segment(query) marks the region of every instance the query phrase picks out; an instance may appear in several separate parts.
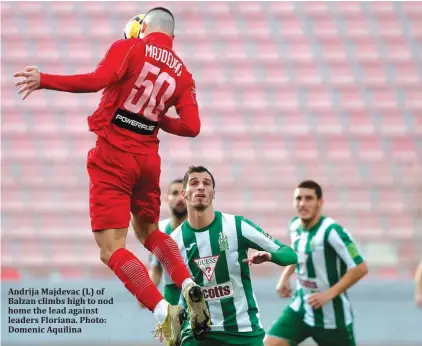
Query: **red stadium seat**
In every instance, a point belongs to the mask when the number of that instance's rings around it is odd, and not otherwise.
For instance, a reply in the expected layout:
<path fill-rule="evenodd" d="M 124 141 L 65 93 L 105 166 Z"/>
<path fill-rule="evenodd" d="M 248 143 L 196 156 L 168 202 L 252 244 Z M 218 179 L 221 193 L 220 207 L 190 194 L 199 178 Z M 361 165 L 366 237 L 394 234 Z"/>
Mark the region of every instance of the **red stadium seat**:
<path fill-rule="evenodd" d="M 366 240 L 375 240 L 380 239 L 383 235 L 388 234 L 388 230 L 384 229 L 379 222 L 379 218 L 374 216 L 369 215 L 369 216 L 365 215 L 365 216 L 357 214 L 353 219 L 355 222 L 353 228 L 346 226 L 352 233 L 352 234 L 355 239 Z"/>
<path fill-rule="evenodd" d="M 358 158 L 364 161 L 381 161 L 385 160 L 386 151 L 380 138 L 375 136 L 369 136 L 367 137 L 362 137 L 357 140 L 357 152 Z"/>
<path fill-rule="evenodd" d="M 370 23 L 367 18 L 363 16 L 361 17 L 355 17 L 347 15 L 348 16 L 344 16 L 343 21 L 345 25 L 347 37 L 351 38 L 352 39 L 359 39 L 363 37 L 368 37 L 366 36 L 371 35 L 371 30 Z"/>
<path fill-rule="evenodd" d="M 277 18 L 283 18 L 283 20 L 288 18 L 293 19 L 295 19 L 294 15 L 295 9 L 295 4 L 292 2 L 268 2 L 267 4 L 266 2 L 267 8 L 267 12 L 270 13 L 274 14 Z"/>
<path fill-rule="evenodd" d="M 388 164 L 378 162 L 369 162 L 365 165 L 367 169 L 365 176 L 365 182 L 374 186 L 390 187 L 394 185 L 395 179 L 390 165 Z"/>
<path fill-rule="evenodd" d="M 421 153 L 417 151 L 417 149 L 415 145 L 415 141 L 413 139 L 406 136 L 401 137 L 391 138 L 391 154 L 394 160 L 401 161 L 416 162 L 417 159 L 421 157 Z"/>
<path fill-rule="evenodd" d="M 324 139 L 325 143 L 324 148 L 321 153 L 324 158 L 328 159 L 329 162 L 344 161 L 348 161 L 351 159 L 352 155 L 349 139 L 343 136 L 328 136 Z"/>
<path fill-rule="evenodd" d="M 348 89 L 342 90 L 339 93 L 339 102 L 341 109 L 343 109 L 347 111 L 352 111 L 362 110 L 366 109 L 366 102 L 364 98 L 363 97 L 363 92 L 355 87 L 353 87 Z"/>
<path fill-rule="evenodd" d="M 309 136 L 299 136 L 301 137 L 292 138 L 293 143 L 291 148 L 290 157 L 293 162 L 302 161 L 316 161 L 320 158 L 321 152 L 318 147 L 318 143 L 316 139 Z"/>
<path fill-rule="evenodd" d="M 350 133 L 352 135 L 358 135 L 356 136 L 363 135 L 372 134 L 375 132 L 375 128 L 373 118 L 370 114 L 360 111 L 350 111 L 343 116 L 347 122 L 346 133 Z"/>
<path fill-rule="evenodd" d="M 343 133 L 344 131 L 341 120 L 341 116 L 332 111 L 328 111 L 323 110 L 323 111 L 314 112 L 312 118 L 316 125 L 312 127 L 312 131 L 319 134 L 324 135 L 329 135 L 334 134 L 338 135 Z"/>
<path fill-rule="evenodd" d="M 314 127 L 310 124 L 307 118 L 303 112 L 297 111 L 284 111 L 284 112 L 271 115 L 271 119 L 276 123 L 281 124 L 275 129 L 280 133 L 287 135 L 300 135 L 309 134 L 314 131 Z"/>
<path fill-rule="evenodd" d="M 361 186 L 365 183 L 366 179 L 362 178 L 359 166 L 351 164 L 341 164 L 333 166 L 333 172 L 335 180 L 339 187 L 348 187 L 352 188 L 356 187 Z"/>

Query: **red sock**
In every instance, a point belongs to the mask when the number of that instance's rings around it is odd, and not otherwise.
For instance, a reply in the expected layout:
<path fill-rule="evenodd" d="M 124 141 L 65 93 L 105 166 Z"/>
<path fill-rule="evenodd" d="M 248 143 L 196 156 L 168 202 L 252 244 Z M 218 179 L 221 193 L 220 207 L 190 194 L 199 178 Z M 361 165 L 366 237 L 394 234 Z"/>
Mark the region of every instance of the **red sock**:
<path fill-rule="evenodd" d="M 144 244 L 145 248 L 147 249 L 155 255 L 166 271 L 176 285 L 181 288 L 184 280 L 192 277 L 185 265 L 180 253 L 180 251 L 175 241 L 165 233 L 158 230 L 156 230 L 149 235 Z"/>
<path fill-rule="evenodd" d="M 140 260 L 134 256 L 134 254 L 124 248 L 120 248 L 114 252 L 108 262 L 109 267 L 112 269 L 119 279 L 123 282 L 125 286 L 137 299 L 141 303 L 151 311 L 153 311 L 158 303 L 163 299 L 162 295 L 150 279 L 147 270 Z"/>

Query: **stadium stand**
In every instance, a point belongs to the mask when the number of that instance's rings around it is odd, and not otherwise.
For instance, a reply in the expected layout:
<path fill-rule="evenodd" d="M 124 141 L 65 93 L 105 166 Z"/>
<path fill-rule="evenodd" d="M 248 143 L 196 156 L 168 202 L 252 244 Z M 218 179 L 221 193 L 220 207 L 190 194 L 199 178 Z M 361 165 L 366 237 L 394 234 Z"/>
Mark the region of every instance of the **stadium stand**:
<path fill-rule="evenodd" d="M 246 215 L 281 240 L 287 242 L 286 223 L 292 215 L 292 189 L 301 179 L 313 178 L 322 184 L 326 194 L 326 213 L 345 224 L 362 246 L 374 273 L 391 276 L 410 275 L 422 251 L 422 25 L 422 4 L 417 2 L 329 2 L 264 2 L 260 3 L 216 2 L 206 8 L 198 3 L 180 6 L 165 2 L 178 19 L 175 45 L 196 79 L 203 126 L 202 134 L 194 139 L 177 138 L 161 134 L 162 186 L 183 173 L 189 164 L 202 164 L 209 167 L 217 179 L 217 207 L 225 211 Z M 122 36 L 123 26 L 128 19 L 158 3 L 136 2 L 85 2 L 82 7 L 76 2 L 2 2 L 2 280 L 18 280 L 23 277 L 57 275 L 68 278 L 107 274 L 90 231 L 88 209 L 88 183 L 84 158 L 96 139 L 87 131 L 86 116 L 91 115 L 101 95 L 76 95 L 45 91 L 34 93 L 23 103 L 17 95 L 13 83 L 13 73 L 28 65 L 38 65 L 43 72 L 67 74 L 89 72 L 99 62 L 109 45 Z M 130 245 L 147 256 L 131 235 Z M 166 207 L 163 203 L 162 216 L 167 217 Z"/>

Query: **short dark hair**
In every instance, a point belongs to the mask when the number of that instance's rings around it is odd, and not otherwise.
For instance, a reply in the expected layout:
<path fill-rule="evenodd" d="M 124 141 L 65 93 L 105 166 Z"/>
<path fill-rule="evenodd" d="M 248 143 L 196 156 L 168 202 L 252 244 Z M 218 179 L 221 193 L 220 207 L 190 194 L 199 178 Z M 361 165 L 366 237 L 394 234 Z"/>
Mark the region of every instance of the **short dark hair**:
<path fill-rule="evenodd" d="M 213 176 L 209 170 L 203 166 L 198 166 L 191 165 L 188 169 L 184 176 L 183 181 L 183 188 L 185 189 L 187 185 L 189 177 L 190 174 L 195 173 L 201 173 L 206 172 L 210 175 L 213 185 L 214 190 L 215 188 L 215 180 Z"/>
<path fill-rule="evenodd" d="M 301 182 L 300 182 L 297 188 L 306 188 L 314 190 L 318 199 L 321 199 L 323 194 L 321 186 L 319 184 L 312 180 L 305 180 Z"/>
<path fill-rule="evenodd" d="M 172 17 L 173 21 L 175 21 L 175 19 L 173 13 L 168 9 L 164 7 L 162 7 L 158 6 L 160 7 L 155 7 L 151 9 L 147 12 L 145 16 L 149 13 L 153 11 L 163 11 L 167 13 Z"/>
<path fill-rule="evenodd" d="M 170 189 L 174 183 L 175 184 L 178 183 L 183 184 L 183 180 L 179 178 L 173 180 L 169 183 L 168 188 L 168 193 L 170 193 Z"/>

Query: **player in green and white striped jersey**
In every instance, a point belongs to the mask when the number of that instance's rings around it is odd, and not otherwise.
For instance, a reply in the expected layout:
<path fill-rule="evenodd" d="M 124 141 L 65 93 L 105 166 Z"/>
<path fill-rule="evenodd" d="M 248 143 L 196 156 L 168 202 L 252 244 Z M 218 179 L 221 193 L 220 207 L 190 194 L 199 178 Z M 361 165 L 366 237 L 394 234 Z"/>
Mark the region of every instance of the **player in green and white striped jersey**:
<path fill-rule="evenodd" d="M 293 248 L 298 256 L 298 264 L 287 267 L 282 274 L 277 289 L 281 297 L 290 297 L 290 277 L 295 271 L 297 276 L 297 287 L 291 303 L 273 324 L 267 333 L 264 346 L 294 346 L 311 336 L 319 346 L 355 346 L 353 326 L 353 314 L 350 300 L 346 293 L 347 289 L 360 280 L 368 271 L 367 266 L 359 252 L 351 235 L 339 224 L 331 218 L 321 214 L 323 202 L 321 187 L 316 182 L 309 180 L 299 184 L 294 193 L 294 203 L 298 216 L 292 219 L 289 224 L 289 231 Z"/>
<path fill-rule="evenodd" d="M 188 322 L 182 328 L 182 346 L 214 346 L 237 345 L 262 346 L 265 334 L 260 319 L 260 312 L 252 286 L 249 265 L 270 261 L 281 266 L 296 263 L 297 257 L 293 249 L 274 239 L 255 224 L 243 217 L 215 211 L 212 203 L 215 195 L 215 181 L 211 173 L 202 166 L 191 166 L 184 178 L 184 195 L 187 201 L 188 218 L 182 225 L 172 232 L 171 236 L 178 245 L 185 263 L 190 270 L 195 282 L 200 285 L 211 315 L 211 330 L 206 332 L 199 339 L 193 335 Z M 167 277 L 164 296 L 170 303 L 178 303 L 181 291 Z M 254 249 L 258 251 L 248 257 L 248 249 Z"/>
<path fill-rule="evenodd" d="M 183 179 L 176 179 L 171 181 L 168 187 L 167 196 L 167 201 L 170 217 L 159 222 L 159 229 L 163 232 L 169 235 L 183 222 L 186 220 L 187 213 L 186 202 L 182 196 L 183 184 Z M 152 254 L 150 254 L 149 263 L 149 275 L 153 283 L 158 287 L 161 281 L 163 274 L 163 270 L 162 266 L 156 257 Z"/>

